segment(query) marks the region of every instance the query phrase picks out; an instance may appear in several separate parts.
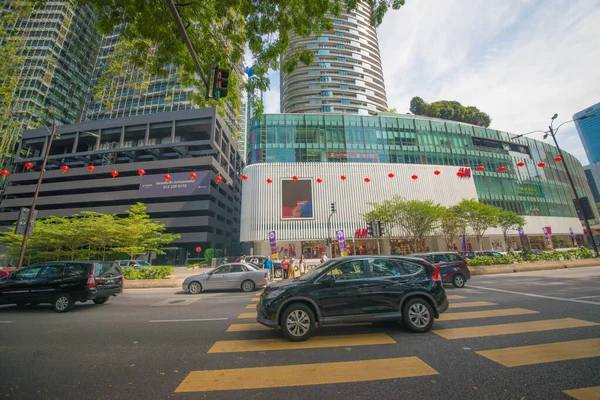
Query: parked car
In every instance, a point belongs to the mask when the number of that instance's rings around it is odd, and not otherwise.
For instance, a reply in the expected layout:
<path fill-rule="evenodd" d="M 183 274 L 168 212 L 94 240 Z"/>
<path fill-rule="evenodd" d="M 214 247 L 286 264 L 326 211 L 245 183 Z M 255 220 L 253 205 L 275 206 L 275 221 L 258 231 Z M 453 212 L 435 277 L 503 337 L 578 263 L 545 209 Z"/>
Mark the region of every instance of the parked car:
<path fill-rule="evenodd" d="M 121 268 L 125 268 L 132 267 L 137 270 L 141 269 L 143 267 L 148 267 L 146 268 L 152 267 L 152 265 L 146 261 L 142 260 L 119 260 L 115 261 L 118 262 Z"/>
<path fill-rule="evenodd" d="M 448 302 L 438 269 L 423 259 L 410 257 L 392 256 L 354 256 L 330 260 L 296 279 L 272 283 L 266 287 L 261 296 L 257 308 L 257 321 L 265 326 L 273 328 L 279 327 L 285 337 L 292 341 L 304 341 L 312 335 L 317 326 L 321 327 L 336 324 L 382 321 L 403 321 L 407 328 L 415 332 L 425 332 L 431 329 L 434 319 L 447 310 Z"/>
<path fill-rule="evenodd" d="M 43 303 L 50 303 L 55 312 L 65 312 L 71 310 L 77 301 L 84 302 L 88 300 L 93 300 L 95 304 L 103 304 L 111 297 L 123 292 L 123 276 L 122 271 L 117 262 L 59 262 L 37 263 L 29 267 L 10 273 L 7 277 L 0 279 L 0 304 L 16 304 L 20 306 L 29 304 L 34 306 Z"/>
<path fill-rule="evenodd" d="M 459 256 L 460 256 L 464 259 L 471 259 L 475 258 L 476 255 L 474 251 L 460 251 L 462 252 L 458 252 Z"/>
<path fill-rule="evenodd" d="M 269 281 L 269 272 L 263 269 L 258 269 L 250 264 L 246 263 L 233 263 L 222 265 L 211 271 L 197 275 L 191 276 L 185 279 L 182 285 L 183 290 L 188 291 L 192 294 L 198 294 L 205 290 L 236 289 L 240 289 L 245 292 L 249 292 L 267 285 Z"/>
<path fill-rule="evenodd" d="M 264 263 L 267 259 L 267 256 L 255 255 L 252 256 L 248 255 L 246 256 L 245 257 L 245 261 L 242 261 L 242 257 L 239 257 L 235 259 L 236 264 L 237 263 L 242 262 L 249 263 L 252 259 L 256 258 L 258 262 L 257 264 L 260 268 L 264 268 Z"/>
<path fill-rule="evenodd" d="M 466 260 L 454 252 L 433 252 L 429 253 L 413 254 L 413 256 L 422 258 L 437 267 L 441 274 L 443 283 L 452 283 L 454 287 L 462 288 L 470 278 L 471 276 Z"/>
<path fill-rule="evenodd" d="M 530 250 L 525 250 L 520 253 L 522 257 L 525 257 L 529 255 L 542 256 L 544 254 L 542 250 L 538 249 L 528 249 Z"/>
<path fill-rule="evenodd" d="M 503 254 L 497 251 L 476 251 L 475 254 L 475 256 L 479 256 L 496 257 L 503 257 Z"/>

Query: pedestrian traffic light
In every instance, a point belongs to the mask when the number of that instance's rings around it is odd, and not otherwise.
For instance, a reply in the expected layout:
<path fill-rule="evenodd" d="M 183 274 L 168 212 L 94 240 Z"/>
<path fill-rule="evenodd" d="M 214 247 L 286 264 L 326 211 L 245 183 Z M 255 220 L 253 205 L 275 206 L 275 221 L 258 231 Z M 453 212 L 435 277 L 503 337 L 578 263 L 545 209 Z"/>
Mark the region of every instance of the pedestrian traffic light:
<path fill-rule="evenodd" d="M 227 96 L 228 92 L 228 79 L 230 72 L 229 70 L 221 69 L 217 66 L 215 70 L 213 85 L 213 97 L 218 99 L 219 98 L 223 98 Z"/>
<path fill-rule="evenodd" d="M 335 213 L 336 211 L 336 206 L 335 202 L 332 202 L 330 205 L 330 209 L 331 213 Z"/>
<path fill-rule="evenodd" d="M 385 234 L 385 224 L 381 221 L 379 221 L 378 224 L 378 229 L 379 237 L 383 237 Z"/>
<path fill-rule="evenodd" d="M 367 222 L 367 224 L 368 236 L 374 237 L 372 236 L 374 236 L 373 231 L 373 222 Z"/>

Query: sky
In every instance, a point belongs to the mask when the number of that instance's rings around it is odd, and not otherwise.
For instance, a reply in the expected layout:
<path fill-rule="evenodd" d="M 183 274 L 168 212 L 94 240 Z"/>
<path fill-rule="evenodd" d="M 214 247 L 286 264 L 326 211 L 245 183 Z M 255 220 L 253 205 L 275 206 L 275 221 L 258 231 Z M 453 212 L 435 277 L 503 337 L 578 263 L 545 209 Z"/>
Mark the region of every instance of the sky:
<path fill-rule="evenodd" d="M 411 97 L 419 95 L 427 102 L 442 100 L 456 100 L 465 105 L 474 105 L 492 117 L 491 128 L 518 134 L 538 130 L 546 130 L 552 116 L 559 113 L 555 125 L 571 120 L 574 114 L 600 101 L 600 0 L 406 0 L 406 5 L 397 11 L 389 11 L 378 31 L 389 108 L 395 108 L 401 113 L 408 112 Z M 588 161 L 574 124 L 570 123 L 561 127 L 557 134 L 559 145 L 586 165 Z M 271 73 L 271 90 L 265 94 L 265 109 L 267 113 L 279 113 L 279 72 Z M 543 134 L 538 133 L 529 136 L 540 140 Z"/>

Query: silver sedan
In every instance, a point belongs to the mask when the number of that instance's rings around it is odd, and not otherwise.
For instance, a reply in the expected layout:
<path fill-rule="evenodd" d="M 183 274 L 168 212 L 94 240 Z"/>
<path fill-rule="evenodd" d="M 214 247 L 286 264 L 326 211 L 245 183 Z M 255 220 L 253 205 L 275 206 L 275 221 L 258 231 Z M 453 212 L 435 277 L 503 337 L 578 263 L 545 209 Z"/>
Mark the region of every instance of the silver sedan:
<path fill-rule="evenodd" d="M 197 275 L 191 276 L 185 279 L 182 285 L 182 289 L 188 291 L 192 294 L 198 294 L 204 290 L 240 289 L 246 293 L 265 286 L 269 283 L 269 274 L 267 270 L 257 268 L 247 263 L 233 263 L 231 264 L 224 264 L 209 272 Z"/>

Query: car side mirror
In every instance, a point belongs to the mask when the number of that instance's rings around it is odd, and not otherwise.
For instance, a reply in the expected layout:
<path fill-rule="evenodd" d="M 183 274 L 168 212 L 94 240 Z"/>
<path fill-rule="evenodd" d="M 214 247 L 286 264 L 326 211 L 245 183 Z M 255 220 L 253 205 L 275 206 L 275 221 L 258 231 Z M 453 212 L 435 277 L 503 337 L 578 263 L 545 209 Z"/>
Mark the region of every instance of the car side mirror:
<path fill-rule="evenodd" d="M 325 284 L 331 286 L 336 282 L 335 277 L 332 275 L 328 275 L 321 279 L 321 281 Z"/>
<path fill-rule="evenodd" d="M 16 272 L 11 272 L 8 276 L 9 279 L 14 280 L 16 279 Z"/>

